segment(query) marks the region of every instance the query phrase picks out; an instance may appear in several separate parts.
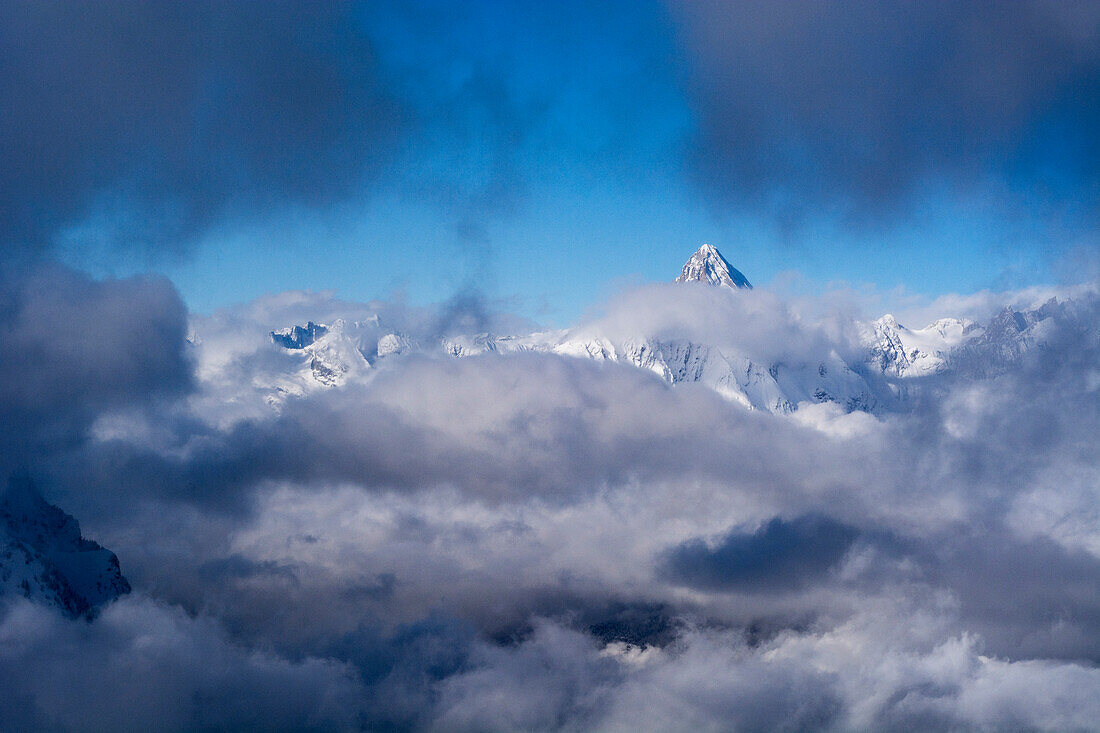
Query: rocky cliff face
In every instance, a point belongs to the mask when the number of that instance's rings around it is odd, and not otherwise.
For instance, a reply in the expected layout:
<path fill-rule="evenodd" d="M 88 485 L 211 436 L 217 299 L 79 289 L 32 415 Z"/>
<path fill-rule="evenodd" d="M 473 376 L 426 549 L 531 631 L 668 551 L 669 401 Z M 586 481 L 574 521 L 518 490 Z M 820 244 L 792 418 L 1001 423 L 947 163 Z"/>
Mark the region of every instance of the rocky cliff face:
<path fill-rule="evenodd" d="M 100 606 L 130 591 L 130 585 L 122 574 L 116 554 L 81 536 L 78 520 L 44 500 L 28 478 L 16 477 L 10 480 L 0 500 L 0 598 L 17 596 L 55 607 L 71 617 L 91 617 Z"/>

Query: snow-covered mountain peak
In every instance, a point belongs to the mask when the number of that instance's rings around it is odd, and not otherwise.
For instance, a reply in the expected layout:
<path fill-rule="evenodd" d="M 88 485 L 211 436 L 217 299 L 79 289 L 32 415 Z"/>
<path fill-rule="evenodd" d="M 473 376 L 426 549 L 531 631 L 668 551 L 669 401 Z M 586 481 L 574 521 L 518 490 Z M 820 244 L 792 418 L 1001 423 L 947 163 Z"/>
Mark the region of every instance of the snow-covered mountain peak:
<path fill-rule="evenodd" d="M 676 282 L 701 282 L 713 285 L 721 285 L 731 288 L 741 288 L 752 289 L 751 285 L 745 276 L 728 262 L 715 247 L 709 244 L 703 244 L 689 259 L 683 267 L 680 276 L 676 278 Z"/>
<path fill-rule="evenodd" d="M 887 313 L 879 318 L 875 323 L 881 327 L 885 327 L 897 330 L 898 329 L 904 329 L 904 326 L 901 325 L 892 314 Z"/>
<path fill-rule="evenodd" d="M 305 327 L 296 325 L 282 330 L 271 332 L 271 338 L 277 344 L 289 349 L 301 349 L 312 345 L 317 339 L 328 332 L 328 328 L 322 324 L 317 324 L 312 321 L 308 321 Z"/>

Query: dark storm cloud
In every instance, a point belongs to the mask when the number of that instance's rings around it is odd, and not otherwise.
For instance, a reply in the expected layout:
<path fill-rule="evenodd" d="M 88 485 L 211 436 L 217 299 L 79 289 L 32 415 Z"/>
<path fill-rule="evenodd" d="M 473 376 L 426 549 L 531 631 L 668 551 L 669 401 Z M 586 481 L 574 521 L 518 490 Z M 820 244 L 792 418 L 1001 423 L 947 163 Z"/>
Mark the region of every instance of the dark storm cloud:
<path fill-rule="evenodd" d="M 730 589 L 747 591 L 795 589 L 814 582 L 825 582 L 830 570 L 835 569 L 859 534 L 856 529 L 821 516 L 810 515 L 787 520 L 775 517 L 753 533 L 732 532 L 712 549 L 701 539 L 688 541 L 670 550 L 663 561 L 663 571 L 676 583 L 712 590 Z"/>
<path fill-rule="evenodd" d="M 715 3 L 673 0 L 670 4 L 685 53 L 687 94 L 699 120 L 692 161 L 699 179 L 721 204 L 756 206 L 793 216 L 823 208 L 862 218 L 906 211 L 915 193 L 935 193 L 940 186 L 1014 196 L 1033 213 L 1062 208 L 1095 210 L 1100 174 L 1100 10 L 1091 2 L 878 2 Z"/>
<path fill-rule="evenodd" d="M 350 667 L 329 660 L 307 659 L 295 662 L 235 645 L 217 625 L 208 619 L 197 619 L 137 595 L 107 607 L 95 623 L 72 623 L 47 609 L 22 602 L 14 603 L 0 618 L 0 638 L 6 640 L 0 653 L 0 682 L 6 690 L 0 705 L 4 718 L 0 726 L 13 730 L 236 730 L 261 728 L 267 730 L 351 730 L 359 723 L 361 692 Z"/>
<path fill-rule="evenodd" d="M 587 136 L 588 115 L 562 109 L 578 86 L 603 100 L 619 92 L 619 78 L 590 72 L 617 63 L 603 58 L 605 32 L 589 27 L 608 18 L 568 8 L 541 13 L 529 7 L 449 6 L 435 3 L 293 2 L 240 3 L 32 2 L 13 0 L 0 6 L 0 93 L 6 102 L 0 114 L 0 170 L 0 238 L 10 248 L 39 251 L 63 234 L 66 245 L 115 244 L 142 250 L 182 248 L 218 224 L 240 225 L 304 208 L 332 214 L 343 203 L 362 201 L 384 183 L 388 193 L 450 219 L 472 278 L 484 279 L 491 255 L 488 223 L 515 210 L 529 190 L 529 169 L 554 163 Z M 571 66 L 561 64 L 562 44 L 585 46 Z M 549 123 L 556 115 L 583 120 L 566 133 Z M 634 74 L 633 85 L 646 89 L 644 74 Z"/>
<path fill-rule="evenodd" d="M 8 271 L 0 272 L 0 322 L 4 322 L 4 357 L 0 362 L 0 436 L 5 470 L 49 462 L 64 449 L 80 442 L 92 420 L 103 411 L 148 405 L 158 398 L 174 398 L 192 387 L 191 365 L 185 355 L 186 311 L 175 289 L 165 279 L 155 278 L 97 281 L 61 267 L 41 266 L 14 274 Z"/>
<path fill-rule="evenodd" d="M 378 173 L 407 119 L 387 90 L 383 72 L 362 24 L 362 5 L 339 3 L 263 3 L 25 2 L 14 0 L 0 6 L 0 94 L 0 170 L 0 235 L 6 246 L 41 247 L 64 226 L 91 221 L 97 238 L 114 238 L 130 246 L 174 246 L 225 216 L 258 213 L 281 204 L 327 205 L 357 190 Z"/>
<path fill-rule="evenodd" d="M 221 581 L 227 579 L 235 580 L 240 579 L 247 580 L 251 578 L 267 576 L 287 581 L 293 583 L 297 583 L 297 575 L 293 567 L 271 561 L 259 562 L 251 560 L 239 554 L 234 554 L 227 557 L 215 559 L 201 564 L 198 569 L 199 574 L 213 581 Z"/>

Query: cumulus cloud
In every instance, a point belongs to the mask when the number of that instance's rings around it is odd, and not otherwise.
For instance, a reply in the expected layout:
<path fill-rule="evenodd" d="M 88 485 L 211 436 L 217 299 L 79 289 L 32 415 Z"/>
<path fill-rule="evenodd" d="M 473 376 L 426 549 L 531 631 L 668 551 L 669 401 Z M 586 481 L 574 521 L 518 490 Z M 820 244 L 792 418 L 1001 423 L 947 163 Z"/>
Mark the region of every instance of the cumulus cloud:
<path fill-rule="evenodd" d="M 184 352 L 187 313 L 173 286 L 161 277 L 98 281 L 58 266 L 40 266 L 16 273 L 6 269 L 0 275 L 0 319 L 5 325 L 6 355 L 0 367 L 0 406 L 4 427 L 0 432 L 3 449 L 2 470 L 27 468 L 82 440 L 93 419 L 106 410 L 148 407 L 159 399 L 169 401 L 187 392 L 192 385 L 191 365 Z"/>
<path fill-rule="evenodd" d="M 299 316 L 368 318 L 383 305 L 352 307 L 318 295 L 292 294 L 192 321 L 192 354 L 201 366 L 207 345 L 242 369 L 199 368 L 190 390 L 162 396 L 151 387 L 139 416 L 126 414 L 128 399 L 114 395 L 89 402 L 103 413 L 83 439 L 47 455 L 38 468 L 55 501 L 77 513 L 89 535 L 116 552 L 137 593 L 204 618 L 231 660 L 253 648 L 294 680 L 308 668 L 351 697 L 339 710 L 368 710 L 347 724 L 405 729 L 625 729 L 687 721 L 701 729 L 792 721 L 792 727 L 911 729 L 932 726 L 1070 728 L 1089 718 L 1100 614 L 1096 479 L 1098 419 L 1096 301 L 1085 293 L 1007 373 L 951 380 L 907 411 L 876 416 L 823 408 L 789 417 L 747 411 L 698 385 L 671 385 L 636 367 L 541 353 L 454 358 L 422 354 L 388 357 L 361 380 L 288 399 L 276 409 L 234 411 L 214 402 L 249 391 L 253 360 L 279 356 L 266 332 Z M 827 315 L 763 292 L 754 300 L 719 302 L 702 289 L 686 288 L 680 308 L 637 310 L 647 327 L 671 336 L 691 325 L 729 343 L 762 341 L 769 327 L 786 334 L 785 353 L 810 360 L 819 348 L 843 348 L 852 320 L 846 306 Z M 1010 704 L 1013 686 L 1032 685 L 1062 696 L 1063 706 L 1021 708 Z M 387 317 L 437 333 L 435 315 L 390 305 Z M 100 647 L 81 636 L 72 653 L 100 665 Z M 610 329 L 651 289 L 604 313 Z M 300 704 L 330 693 L 305 685 Z M 37 677 L 14 700 L 36 700 Z M 264 700 L 262 690 L 249 688 L 240 695 Z M 163 344 L 138 340 L 142 354 Z M 183 349 L 181 326 L 170 342 Z"/>
<path fill-rule="evenodd" d="M 690 729 L 712 731 L 735 729 L 802 730 L 915 730 L 933 728 L 1088 729 L 1097 710 L 1092 691 L 1097 683 L 1097 671 L 1089 666 L 1062 663 L 1013 662 L 982 656 L 974 638 L 964 635 L 935 640 L 942 613 L 924 616 L 893 607 L 877 607 L 830 631 L 787 632 L 769 642 L 753 646 L 738 632 L 694 629 L 683 634 L 676 645 L 659 654 L 630 656 L 595 645 L 588 636 L 544 622 L 530 639 L 513 648 L 485 648 L 474 652 L 470 668 L 444 681 L 432 730 L 593 730 L 606 731 Z M 1037 690 L 1043 703 L 1028 704 Z"/>
<path fill-rule="evenodd" d="M 731 291 L 712 287 L 665 283 L 632 288 L 616 295 L 579 325 L 575 332 L 582 336 L 599 336 L 617 339 L 682 339 L 729 349 L 733 353 L 745 354 L 761 363 L 819 361 L 834 350 L 849 358 L 858 349 L 855 318 L 858 308 L 853 300 L 838 298 L 827 303 L 791 300 L 764 289 Z"/>

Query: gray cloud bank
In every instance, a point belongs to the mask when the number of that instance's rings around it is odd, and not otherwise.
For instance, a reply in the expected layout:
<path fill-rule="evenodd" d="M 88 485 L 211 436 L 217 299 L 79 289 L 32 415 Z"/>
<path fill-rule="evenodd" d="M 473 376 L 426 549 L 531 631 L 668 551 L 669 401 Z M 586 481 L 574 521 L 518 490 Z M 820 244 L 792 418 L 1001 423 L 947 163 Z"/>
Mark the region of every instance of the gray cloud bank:
<path fill-rule="evenodd" d="M 91 237 L 149 250 L 177 248 L 209 227 L 231 217 L 261 213 L 277 206 L 333 204 L 367 186 L 386 162 L 408 117 L 391 93 L 354 3 L 154 4 L 135 2 L 15 2 L 0 7 L 0 92 L 6 101 L 0 123 L 5 140 L 0 156 L 6 179 L 0 190 L 0 237 L 8 248 L 41 249 L 65 227 L 92 226 Z"/>
<path fill-rule="evenodd" d="M 148 407 L 161 400 L 170 401 L 189 391 L 193 384 L 192 366 L 188 361 L 183 340 L 187 332 L 186 309 L 171 283 L 161 278 L 135 278 L 100 282 L 59 266 L 43 265 L 24 269 L 0 268 L 0 319 L 4 324 L 7 353 L 0 364 L 0 400 L 5 418 L 0 429 L 0 470 L 10 473 L 81 442 L 90 424 L 105 410 Z"/>
<path fill-rule="evenodd" d="M 10 338 L 23 345 L 1 392 L 9 456 L 36 476 L 49 499 L 77 515 L 86 533 L 117 553 L 135 592 L 88 625 L 31 604 L 7 602 L 0 625 L 6 715 L 22 727 L 141 728 L 159 712 L 166 728 L 231 727 L 450 730 L 589 730 L 773 728 L 806 729 L 1088 729 L 1096 718 L 1100 629 L 1097 451 L 1100 346 L 1095 296 L 1079 292 L 1073 313 L 1005 375 L 958 379 L 907 412 L 876 416 L 813 404 L 788 417 L 751 412 L 696 384 L 673 387 L 638 368 L 541 353 L 448 358 L 419 354 L 391 357 L 361 381 L 289 397 L 276 405 L 252 400 L 255 376 L 291 357 L 267 336 L 289 316 L 327 319 L 338 310 L 361 319 L 380 310 L 394 330 L 439 335 L 442 324 L 468 321 L 454 302 L 437 313 L 391 303 L 355 306 L 301 293 L 275 297 L 188 323 L 170 286 L 154 279 L 94 283 L 67 271 L 51 270 L 5 288 Z M 673 332 L 678 320 L 755 342 L 770 329 L 784 334 L 785 355 L 846 347 L 851 309 L 822 302 L 810 310 L 755 291 L 719 317 L 685 312 L 712 302 L 686 297 L 682 313 L 637 313 L 639 323 Z M 649 290 L 622 300 L 638 312 Z"/>
<path fill-rule="evenodd" d="M 687 93 L 700 122 L 692 153 L 698 180 L 723 205 L 736 204 L 793 216 L 829 211 L 865 222 L 909 212 L 915 200 L 929 201 L 947 191 L 975 196 L 984 205 L 999 201 L 1006 214 L 1022 205 L 1032 214 L 1057 222 L 1095 196 L 1100 180 L 1097 103 L 1100 92 L 1100 11 L 1090 2 L 957 3 L 949 2 L 893 3 L 888 2 L 747 4 L 688 2 L 669 3 L 686 56 Z"/>

